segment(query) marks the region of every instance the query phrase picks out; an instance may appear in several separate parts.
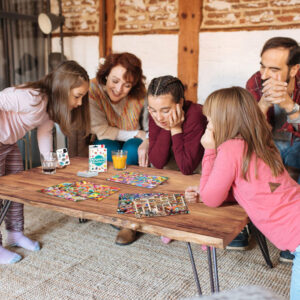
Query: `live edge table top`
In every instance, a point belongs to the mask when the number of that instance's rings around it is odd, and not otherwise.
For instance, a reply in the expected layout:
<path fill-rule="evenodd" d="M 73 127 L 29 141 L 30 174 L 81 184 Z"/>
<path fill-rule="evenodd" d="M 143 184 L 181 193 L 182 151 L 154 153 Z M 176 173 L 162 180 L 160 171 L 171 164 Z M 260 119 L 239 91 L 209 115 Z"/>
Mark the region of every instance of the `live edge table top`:
<path fill-rule="evenodd" d="M 0 177 L 0 198 L 60 212 L 75 217 L 94 220 L 101 222 L 129 228 L 147 233 L 166 236 L 172 239 L 201 244 L 224 249 L 248 222 L 248 217 L 242 208 L 237 204 L 229 204 L 216 208 L 207 207 L 202 203 L 188 204 L 189 214 L 160 217 L 148 217 L 137 219 L 134 215 L 117 213 L 118 197 L 120 193 L 151 193 L 156 192 L 171 193 L 183 193 L 187 186 L 199 184 L 200 175 L 184 175 L 177 171 L 151 168 L 144 168 L 136 166 L 128 166 L 126 171 L 131 171 L 151 175 L 167 176 L 168 180 L 155 188 L 151 189 L 107 181 L 107 179 L 119 172 L 113 169 L 112 164 L 108 164 L 108 171 L 91 178 L 78 177 L 76 172 L 88 169 L 88 158 L 75 157 L 71 159 L 71 164 L 63 169 L 57 169 L 54 175 L 43 175 L 41 167 L 35 168 L 16 174 Z M 38 191 L 44 188 L 64 182 L 74 182 L 84 180 L 97 184 L 103 184 L 120 188 L 120 191 L 100 201 L 96 201 L 92 199 L 76 202 L 44 194 Z"/>

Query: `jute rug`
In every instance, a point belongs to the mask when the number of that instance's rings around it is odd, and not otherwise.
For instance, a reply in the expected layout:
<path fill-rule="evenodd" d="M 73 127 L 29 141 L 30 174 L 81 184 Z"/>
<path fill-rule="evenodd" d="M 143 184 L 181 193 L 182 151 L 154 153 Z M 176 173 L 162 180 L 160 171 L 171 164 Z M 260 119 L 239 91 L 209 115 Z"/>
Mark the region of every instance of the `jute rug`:
<path fill-rule="evenodd" d="M 141 234 L 136 242 L 128 246 L 116 246 L 114 242 L 117 231 L 108 225 L 91 221 L 80 225 L 77 219 L 58 213 L 30 207 L 25 207 L 25 232 L 30 238 L 38 240 L 42 245 L 42 250 L 35 253 L 14 247 L 14 251 L 25 257 L 19 263 L 7 266 L 0 266 L 0 299 L 6 300 L 81 299 L 178 299 L 195 295 L 197 291 L 187 250 L 186 244 L 175 241 L 166 246 L 161 242 L 159 237 L 146 234 Z M 251 250 L 244 252 L 217 250 L 220 282 L 220 289 L 225 290 L 247 285 L 259 285 L 270 289 L 279 295 L 288 299 L 291 269 L 290 265 L 278 263 L 279 250 L 269 244 L 271 258 L 275 266 L 272 270 L 266 265 L 257 245 L 253 243 Z M 207 267 L 207 256 L 200 246 L 192 244 L 193 249 L 202 288 L 204 294 L 210 294 L 209 277 Z M 5 242 L 5 230 L 3 224 L 1 230 L 4 234 Z"/>

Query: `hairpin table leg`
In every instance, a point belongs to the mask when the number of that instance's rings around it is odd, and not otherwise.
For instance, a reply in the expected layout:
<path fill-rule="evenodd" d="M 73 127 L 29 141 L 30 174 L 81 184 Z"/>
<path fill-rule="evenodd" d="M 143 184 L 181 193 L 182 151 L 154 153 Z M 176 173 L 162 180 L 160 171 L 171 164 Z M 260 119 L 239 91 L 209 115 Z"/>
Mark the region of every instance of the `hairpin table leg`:
<path fill-rule="evenodd" d="M 1 211 L 0 212 L 0 225 L 1 225 L 3 221 L 8 210 L 11 203 L 11 201 L 9 200 L 3 200 L 3 204 L 4 203 Z"/>
<path fill-rule="evenodd" d="M 207 247 L 207 251 L 208 263 L 209 271 L 210 281 L 211 291 L 213 294 L 215 290 L 214 287 L 214 279 L 212 266 L 211 251 L 211 247 Z"/>
<path fill-rule="evenodd" d="M 212 293 L 217 292 L 219 292 L 219 284 L 218 271 L 217 262 L 216 251 L 215 247 L 207 247 L 208 262 L 210 279 L 211 291 Z M 211 253 L 211 249 L 212 251 L 212 256 Z"/>
<path fill-rule="evenodd" d="M 200 295 L 202 295 L 202 293 L 199 279 L 195 263 L 192 250 L 191 246 L 189 242 L 187 242 L 187 244 L 189 255 L 191 261 L 194 277 L 196 284 L 199 296 Z"/>
<path fill-rule="evenodd" d="M 258 230 L 252 222 L 250 222 L 250 226 L 251 230 L 253 233 L 260 248 L 264 258 L 267 264 L 270 268 L 273 268 L 273 265 L 271 260 L 270 257 L 266 240 L 265 236 Z"/>
<path fill-rule="evenodd" d="M 218 269 L 217 263 L 216 248 L 214 247 L 212 247 L 213 255 L 213 262 L 215 277 L 214 276 L 215 282 L 215 291 L 218 292 L 219 292 L 219 286 Z"/>

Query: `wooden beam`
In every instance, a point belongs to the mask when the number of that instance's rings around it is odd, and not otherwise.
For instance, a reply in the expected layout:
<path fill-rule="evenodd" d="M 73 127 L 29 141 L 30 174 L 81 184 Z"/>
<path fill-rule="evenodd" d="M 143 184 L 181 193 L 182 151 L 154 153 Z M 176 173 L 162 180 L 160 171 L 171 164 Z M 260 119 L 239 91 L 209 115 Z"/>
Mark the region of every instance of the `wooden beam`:
<path fill-rule="evenodd" d="M 112 41 L 113 33 L 115 25 L 115 0 L 106 0 L 106 55 L 112 53 Z"/>
<path fill-rule="evenodd" d="M 197 102 L 198 74 L 199 48 L 199 31 L 201 19 L 202 18 L 201 11 L 202 0 L 179 0 L 179 26 L 178 49 L 178 78 L 182 81 L 186 88 L 186 99 Z"/>
<path fill-rule="evenodd" d="M 115 1 L 111 0 L 100 0 L 99 3 L 99 57 L 104 57 L 108 55 L 108 54 L 112 52 L 112 42 L 113 32 L 115 24 L 114 25 L 115 11 Z"/>

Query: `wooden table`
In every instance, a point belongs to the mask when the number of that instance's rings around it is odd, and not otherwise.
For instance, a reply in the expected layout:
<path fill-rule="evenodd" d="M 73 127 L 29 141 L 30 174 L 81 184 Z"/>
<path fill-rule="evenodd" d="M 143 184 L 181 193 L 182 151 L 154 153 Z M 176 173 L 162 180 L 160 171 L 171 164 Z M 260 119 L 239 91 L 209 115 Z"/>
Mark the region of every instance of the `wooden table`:
<path fill-rule="evenodd" d="M 76 202 L 40 193 L 40 189 L 64 182 L 73 182 L 85 179 L 77 175 L 77 171 L 82 171 L 88 169 L 88 158 L 71 158 L 71 165 L 64 169 L 58 169 L 55 175 L 43 175 L 40 167 L 32 169 L 16 174 L 0 177 L 0 198 L 42 208 L 49 209 L 83 219 L 89 219 L 124 227 L 151 234 L 166 236 L 173 239 L 187 242 L 188 249 L 199 294 L 202 294 L 190 243 L 208 245 L 208 258 L 212 292 L 219 289 L 216 254 L 215 248 L 224 249 L 237 235 L 249 221 L 248 216 L 238 204 L 231 204 L 216 208 L 210 208 L 201 203 L 188 205 L 191 214 L 162 217 L 144 218 L 138 219 L 133 215 L 117 213 L 118 193 L 113 194 L 101 201 L 89 200 Z M 149 192 L 182 193 L 188 185 L 198 185 L 200 178 L 198 174 L 186 176 L 177 171 L 169 170 L 160 170 L 152 168 L 143 168 L 136 166 L 128 166 L 127 170 L 152 175 L 161 175 L 169 178 L 166 182 L 153 189 L 149 189 L 107 181 L 106 179 L 119 172 L 113 169 L 110 163 L 108 172 L 101 173 L 96 177 L 86 179 L 91 182 L 98 184 L 105 184 L 120 188 L 120 193 L 142 193 Z M 0 225 L 3 220 L 10 201 L 6 201 L 0 216 Z"/>

